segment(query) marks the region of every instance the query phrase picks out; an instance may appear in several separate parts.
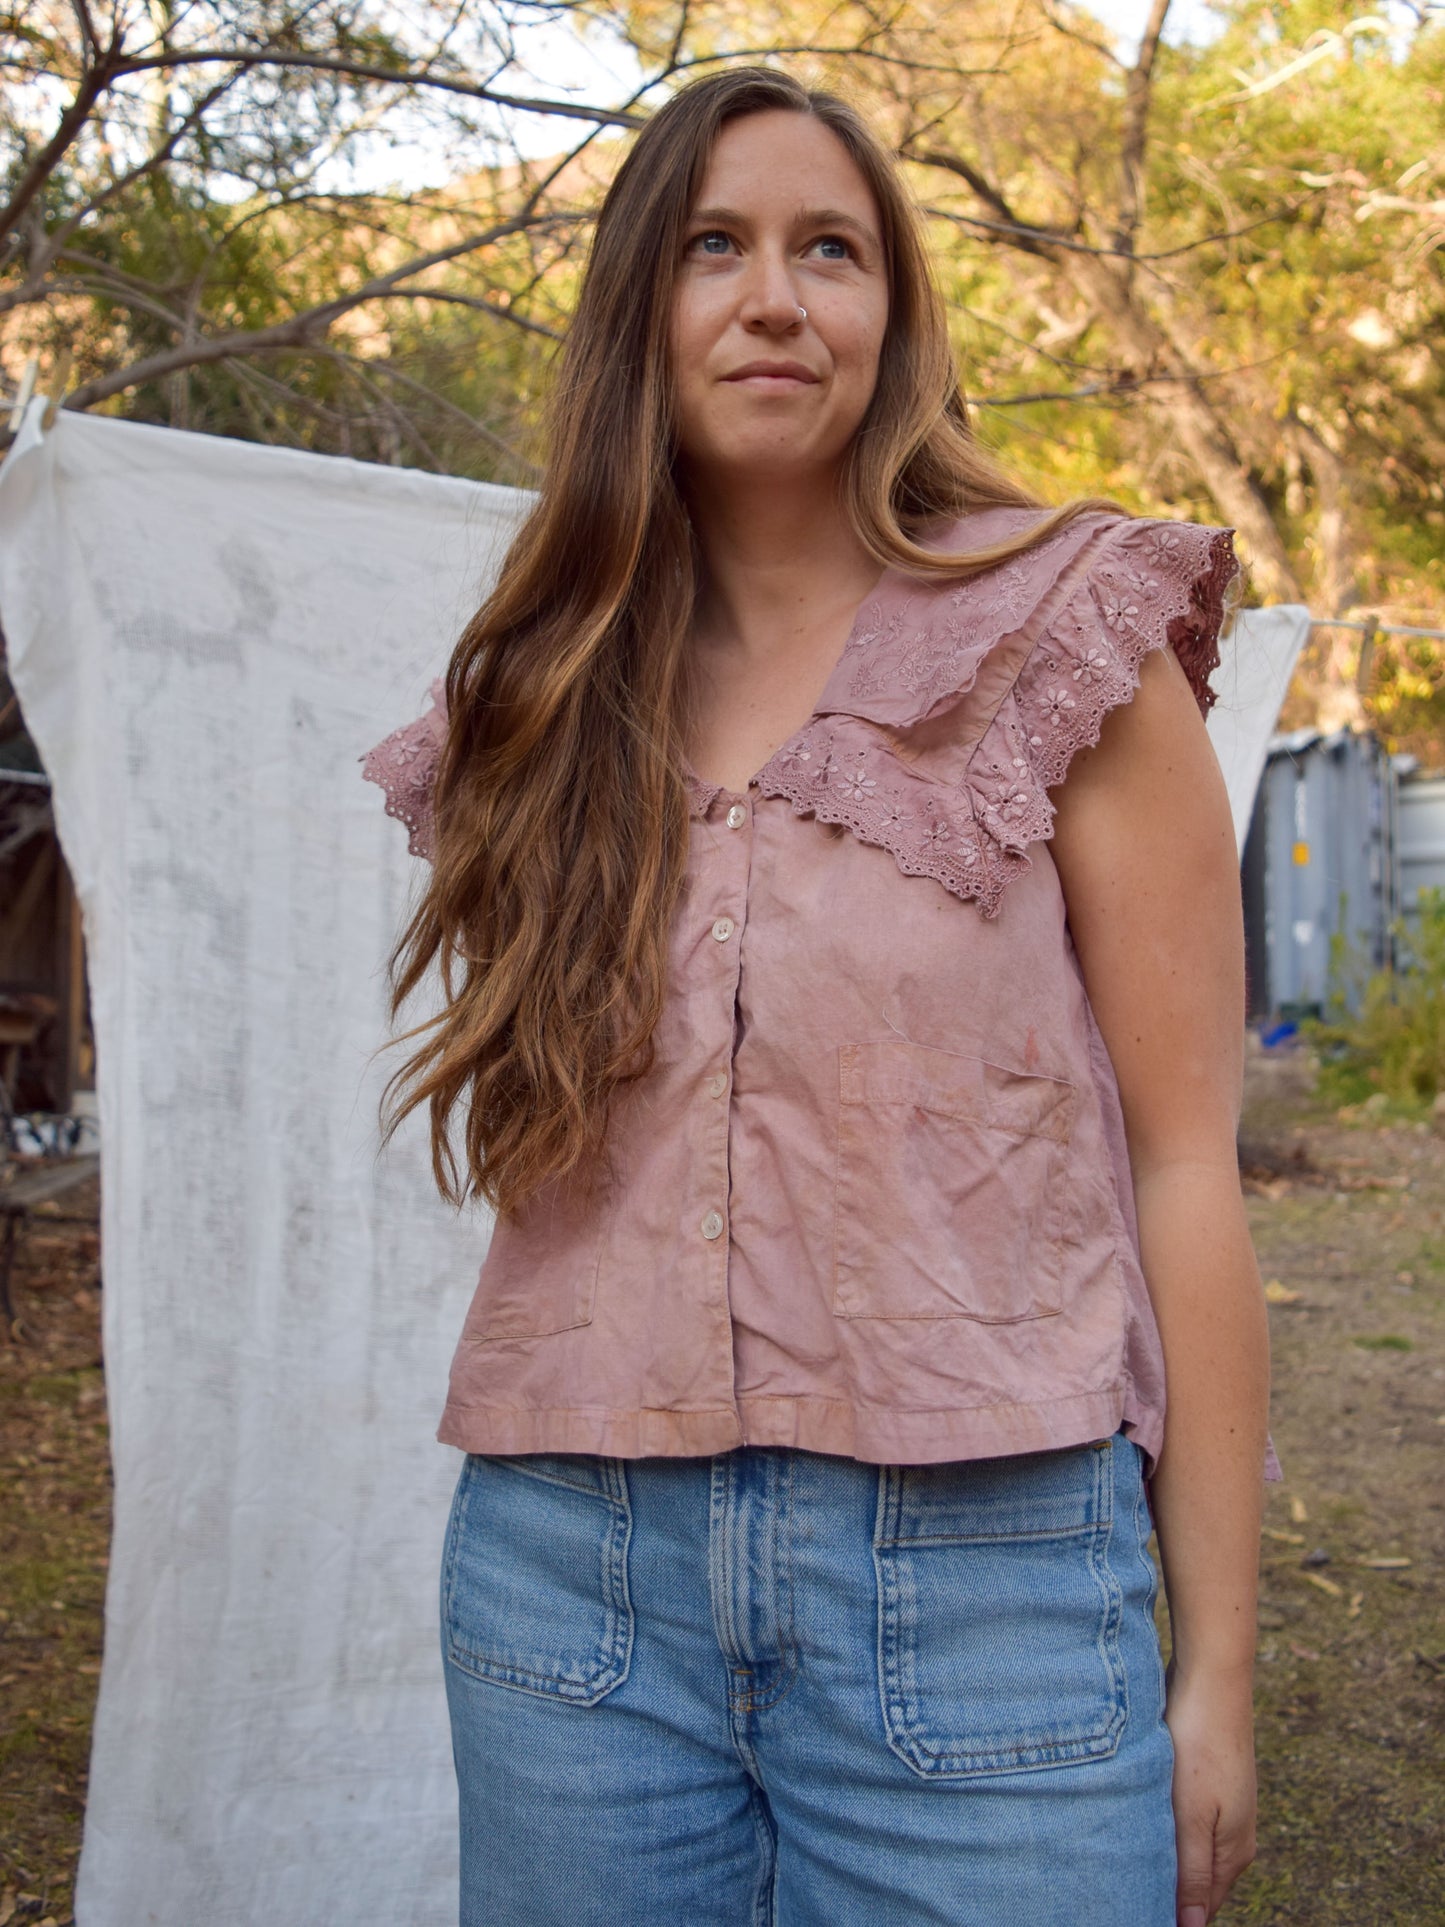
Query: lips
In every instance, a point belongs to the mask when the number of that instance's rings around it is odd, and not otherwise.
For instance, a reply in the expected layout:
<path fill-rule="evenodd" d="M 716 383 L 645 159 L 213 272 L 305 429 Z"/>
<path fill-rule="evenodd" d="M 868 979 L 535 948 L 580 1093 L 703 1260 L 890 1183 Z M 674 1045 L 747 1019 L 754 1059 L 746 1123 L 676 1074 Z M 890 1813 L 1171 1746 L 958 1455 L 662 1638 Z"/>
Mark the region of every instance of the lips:
<path fill-rule="evenodd" d="M 731 372 L 725 379 L 729 381 L 742 381 L 758 378 L 803 384 L 813 384 L 819 380 L 818 375 L 803 364 L 796 362 L 777 362 L 755 361 Z"/>

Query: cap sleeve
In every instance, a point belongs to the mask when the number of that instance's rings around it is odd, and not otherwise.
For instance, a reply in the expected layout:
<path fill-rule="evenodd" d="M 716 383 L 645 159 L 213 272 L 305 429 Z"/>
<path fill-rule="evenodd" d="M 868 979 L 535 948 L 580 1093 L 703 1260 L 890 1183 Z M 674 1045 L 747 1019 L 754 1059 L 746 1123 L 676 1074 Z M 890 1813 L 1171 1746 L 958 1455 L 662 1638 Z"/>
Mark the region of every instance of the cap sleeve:
<path fill-rule="evenodd" d="M 431 707 L 421 716 L 395 730 L 360 758 L 362 779 L 376 783 L 384 791 L 386 813 L 407 826 L 409 852 L 430 860 L 434 855 L 432 798 L 436 775 L 447 732 L 447 716 L 444 681 L 439 677 L 430 685 Z"/>
<path fill-rule="evenodd" d="M 1077 749 L 1097 743 L 1106 713 L 1129 701 L 1139 686 L 1141 662 L 1150 651 L 1171 644 L 1204 716 L 1216 698 L 1208 679 L 1220 661 L 1219 638 L 1229 592 L 1239 573 L 1230 529 L 1183 523 L 1140 520 L 1122 522 L 1038 639 L 1018 676 L 1013 697 L 1034 773 L 1045 788 L 1061 782 Z"/>

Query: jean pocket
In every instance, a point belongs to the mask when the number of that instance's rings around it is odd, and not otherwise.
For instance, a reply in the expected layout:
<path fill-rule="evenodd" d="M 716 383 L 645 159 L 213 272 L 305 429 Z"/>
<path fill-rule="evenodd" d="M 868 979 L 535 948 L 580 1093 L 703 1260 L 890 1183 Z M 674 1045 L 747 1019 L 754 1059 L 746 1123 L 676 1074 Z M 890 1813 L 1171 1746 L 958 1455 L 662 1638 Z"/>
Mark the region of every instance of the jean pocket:
<path fill-rule="evenodd" d="M 545 1454 L 505 1457 L 472 1454 L 464 1463 L 452 1505 L 442 1572 L 442 1615 L 446 1657 L 453 1666 L 477 1678 L 579 1705 L 594 1705 L 627 1677 L 633 1637 L 633 1615 L 626 1582 L 631 1519 L 624 1466 L 618 1459 L 576 1454 Z"/>
<path fill-rule="evenodd" d="M 968 1318 L 1010 1324 L 1059 1312 L 1065 1201 L 1064 1163 L 1073 1128 L 1077 1089 L 1061 1078 L 900 1040 L 840 1047 L 834 1250 L 834 1311 L 843 1318 L 920 1319 Z"/>
<path fill-rule="evenodd" d="M 888 1745 L 922 1776 L 971 1777 L 1045 1768 L 1109 1757 L 1119 1746 L 1129 1711 L 1120 1633 L 1124 1592 L 1108 1558 L 1114 1500 L 1110 1442 L 956 1465 L 881 1467 L 874 1552 L 879 1614 L 879 1687 Z"/>

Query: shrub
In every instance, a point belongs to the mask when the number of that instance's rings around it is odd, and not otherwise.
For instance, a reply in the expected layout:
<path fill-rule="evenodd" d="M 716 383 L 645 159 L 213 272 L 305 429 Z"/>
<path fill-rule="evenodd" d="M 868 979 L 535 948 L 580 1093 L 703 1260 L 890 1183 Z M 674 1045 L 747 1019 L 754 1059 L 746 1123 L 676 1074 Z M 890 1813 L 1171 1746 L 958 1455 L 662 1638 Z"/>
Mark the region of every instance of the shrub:
<path fill-rule="evenodd" d="M 1332 944 L 1330 993 L 1323 1018 L 1305 1020 L 1301 1030 L 1315 1044 L 1320 1060 L 1319 1095 L 1339 1105 L 1356 1104 L 1375 1096 L 1412 1113 L 1427 1108 L 1445 1089 L 1445 889 L 1421 889 L 1418 919 L 1413 925 L 1400 920 L 1392 928 L 1398 967 L 1366 973 L 1345 938 L 1337 935 Z M 1353 1011 L 1347 992 L 1355 991 Z"/>

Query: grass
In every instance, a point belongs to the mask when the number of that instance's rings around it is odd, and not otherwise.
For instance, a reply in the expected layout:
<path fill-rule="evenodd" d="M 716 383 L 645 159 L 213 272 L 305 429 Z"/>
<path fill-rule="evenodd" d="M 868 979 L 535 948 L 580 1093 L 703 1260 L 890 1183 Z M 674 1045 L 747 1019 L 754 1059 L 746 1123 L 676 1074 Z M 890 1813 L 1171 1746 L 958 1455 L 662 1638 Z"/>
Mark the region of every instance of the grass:
<path fill-rule="evenodd" d="M 1299 1073 L 1304 1055 L 1252 1067 L 1243 1133 L 1272 1153 L 1270 1168 L 1298 1174 L 1259 1182 L 1247 1199 L 1261 1270 L 1297 1295 L 1270 1308 L 1274 1363 L 1273 1430 L 1286 1478 L 1269 1489 L 1262 1549 L 1258 1669 L 1259 1855 L 1220 1915 L 1216 1927 L 1422 1927 L 1445 1919 L 1445 1509 L 1445 1145 L 1422 1126 L 1394 1127 L 1370 1113 L 1342 1120 Z M 69 1927 L 97 1670 L 110 1510 L 93 1232 L 58 1225 L 31 1233 L 15 1280 L 24 1336 L 0 1347 L 0 1472 L 7 1494 L 0 1520 L 0 1927 Z"/>

